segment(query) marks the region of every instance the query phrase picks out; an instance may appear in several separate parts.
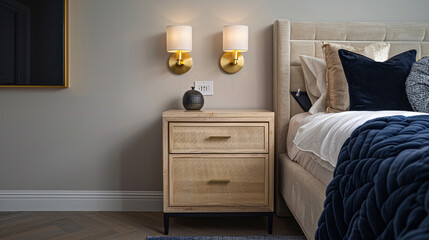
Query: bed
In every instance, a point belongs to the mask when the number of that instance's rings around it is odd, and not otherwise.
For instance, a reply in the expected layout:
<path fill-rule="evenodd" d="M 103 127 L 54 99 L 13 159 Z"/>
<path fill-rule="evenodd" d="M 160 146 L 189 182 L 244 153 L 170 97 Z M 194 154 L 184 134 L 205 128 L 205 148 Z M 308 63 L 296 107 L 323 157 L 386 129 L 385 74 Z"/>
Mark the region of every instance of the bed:
<path fill-rule="evenodd" d="M 429 23 L 336 23 L 302 22 L 291 22 L 287 20 L 277 20 L 273 27 L 273 53 L 274 57 L 273 80 L 273 100 L 276 117 L 276 171 L 277 195 L 276 212 L 279 216 L 285 213 L 285 204 L 296 219 L 308 239 L 314 239 L 317 228 L 319 218 L 323 210 L 327 185 L 332 177 L 333 169 L 325 166 L 317 160 L 318 156 L 303 152 L 296 148 L 292 141 L 298 128 L 304 124 L 306 115 L 289 92 L 305 89 L 303 74 L 299 56 L 304 55 L 323 58 L 321 46 L 321 41 L 339 42 L 359 47 L 366 45 L 372 42 L 386 41 L 390 43 L 390 57 L 410 49 L 417 49 L 417 58 L 429 55 Z"/>

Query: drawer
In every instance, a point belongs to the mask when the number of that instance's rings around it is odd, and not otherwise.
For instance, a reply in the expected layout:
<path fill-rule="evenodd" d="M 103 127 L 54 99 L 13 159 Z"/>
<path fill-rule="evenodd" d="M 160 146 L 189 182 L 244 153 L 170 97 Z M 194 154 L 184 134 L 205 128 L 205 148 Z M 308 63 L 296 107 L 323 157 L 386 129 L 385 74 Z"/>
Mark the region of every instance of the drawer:
<path fill-rule="evenodd" d="M 182 207 L 191 206 L 195 207 L 202 206 L 208 207 L 213 206 L 268 206 L 268 155 L 262 154 L 211 155 L 189 154 L 178 154 L 169 156 L 169 206 L 174 207 Z"/>
<path fill-rule="evenodd" d="M 268 123 L 173 123 L 175 122 L 169 124 L 169 149 L 170 153 L 268 153 Z"/>

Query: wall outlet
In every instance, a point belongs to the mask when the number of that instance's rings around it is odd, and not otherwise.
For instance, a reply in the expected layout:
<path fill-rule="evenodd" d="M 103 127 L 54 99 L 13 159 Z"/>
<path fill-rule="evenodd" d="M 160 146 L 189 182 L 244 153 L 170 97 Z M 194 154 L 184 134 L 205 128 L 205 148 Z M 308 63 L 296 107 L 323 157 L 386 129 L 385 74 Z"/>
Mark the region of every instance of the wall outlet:
<path fill-rule="evenodd" d="M 196 81 L 194 82 L 195 88 L 195 90 L 197 90 L 203 94 L 204 95 L 214 95 L 214 92 L 213 81 Z"/>

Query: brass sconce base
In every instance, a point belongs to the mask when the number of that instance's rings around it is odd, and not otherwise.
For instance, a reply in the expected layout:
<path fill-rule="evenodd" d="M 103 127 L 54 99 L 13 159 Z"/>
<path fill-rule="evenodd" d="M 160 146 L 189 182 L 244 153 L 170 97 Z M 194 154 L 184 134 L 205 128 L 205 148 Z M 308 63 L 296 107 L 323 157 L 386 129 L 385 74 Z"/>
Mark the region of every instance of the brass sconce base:
<path fill-rule="evenodd" d="M 222 56 L 220 60 L 220 65 L 224 72 L 231 74 L 237 73 L 239 71 L 243 68 L 244 64 L 244 59 L 243 55 L 237 52 L 237 64 L 234 64 L 233 54 L 230 52 L 225 52 Z"/>
<path fill-rule="evenodd" d="M 180 66 L 177 61 L 177 57 L 176 53 L 171 55 L 169 59 L 169 67 L 172 72 L 176 74 L 183 74 L 187 72 L 192 68 L 193 62 L 192 58 L 190 55 L 190 54 L 182 52 L 181 57 Z"/>

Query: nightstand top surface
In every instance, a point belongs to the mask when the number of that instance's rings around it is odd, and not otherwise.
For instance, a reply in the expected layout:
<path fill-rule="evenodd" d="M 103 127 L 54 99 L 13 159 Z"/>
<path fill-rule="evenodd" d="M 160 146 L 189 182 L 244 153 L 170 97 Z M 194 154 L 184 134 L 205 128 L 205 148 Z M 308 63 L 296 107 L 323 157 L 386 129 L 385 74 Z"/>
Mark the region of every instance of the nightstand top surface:
<path fill-rule="evenodd" d="M 163 112 L 163 117 L 274 117 L 274 112 L 268 110 L 260 109 L 215 109 L 195 110 L 174 109 Z"/>

